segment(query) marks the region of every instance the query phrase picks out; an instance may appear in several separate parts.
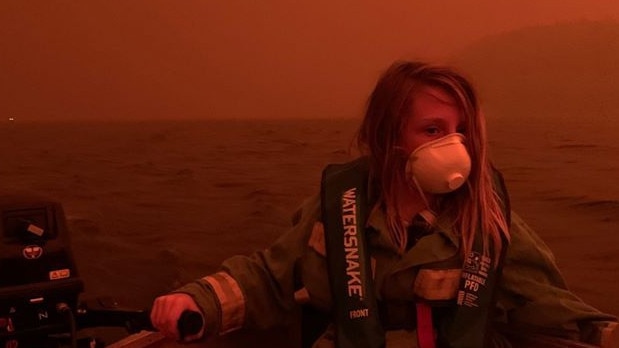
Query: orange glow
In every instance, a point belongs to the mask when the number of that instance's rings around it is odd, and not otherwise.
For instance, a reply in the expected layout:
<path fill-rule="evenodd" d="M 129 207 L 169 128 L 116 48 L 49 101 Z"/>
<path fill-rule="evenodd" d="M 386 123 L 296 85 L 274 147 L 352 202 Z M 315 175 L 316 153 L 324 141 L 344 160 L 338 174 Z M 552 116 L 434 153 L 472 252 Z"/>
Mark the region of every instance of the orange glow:
<path fill-rule="evenodd" d="M 588 2 L 556 0 L 537 1 L 529 0 L 500 5 L 493 1 L 397 1 L 377 2 L 363 1 L 354 6 L 323 0 L 291 5 L 287 0 L 273 0 L 268 2 L 235 4 L 230 2 L 192 1 L 175 2 L 161 1 L 90 1 L 86 3 L 56 3 L 21 1 L 3 2 L 0 13 L 3 29 L 0 33 L 0 101 L 2 117 L 51 120 L 66 119 L 102 119 L 350 117 L 357 116 L 379 71 L 398 58 L 444 58 L 455 54 L 480 38 L 528 26 L 585 20 L 616 20 L 619 14 L 619 3 L 613 0 L 596 1 L 594 7 Z"/>

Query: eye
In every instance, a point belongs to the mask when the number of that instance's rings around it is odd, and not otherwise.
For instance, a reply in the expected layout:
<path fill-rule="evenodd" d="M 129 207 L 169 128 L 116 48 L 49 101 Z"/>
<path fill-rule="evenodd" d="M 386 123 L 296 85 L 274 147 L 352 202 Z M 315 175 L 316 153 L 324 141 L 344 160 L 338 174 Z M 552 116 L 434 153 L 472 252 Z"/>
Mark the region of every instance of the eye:
<path fill-rule="evenodd" d="M 440 134 L 442 130 L 438 127 L 436 126 L 427 126 L 424 131 L 427 135 L 434 136 Z"/>

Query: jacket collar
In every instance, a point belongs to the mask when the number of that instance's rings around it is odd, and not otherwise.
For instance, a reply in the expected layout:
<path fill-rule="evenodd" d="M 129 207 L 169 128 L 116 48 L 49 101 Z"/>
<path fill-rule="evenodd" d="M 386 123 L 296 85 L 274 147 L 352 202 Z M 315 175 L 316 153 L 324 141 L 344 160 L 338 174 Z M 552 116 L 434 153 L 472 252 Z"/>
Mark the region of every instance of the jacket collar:
<path fill-rule="evenodd" d="M 395 264 L 395 272 L 407 269 L 412 267 L 434 263 L 450 259 L 457 255 L 460 244 L 460 240 L 451 227 L 453 219 L 445 214 L 440 214 L 434 226 L 434 233 L 423 237 L 410 249 L 403 254 Z M 399 253 L 390 238 L 386 221 L 386 215 L 383 209 L 381 209 L 377 203 L 372 209 L 368 218 L 367 225 L 373 228 L 377 233 L 373 242 L 378 247 Z"/>

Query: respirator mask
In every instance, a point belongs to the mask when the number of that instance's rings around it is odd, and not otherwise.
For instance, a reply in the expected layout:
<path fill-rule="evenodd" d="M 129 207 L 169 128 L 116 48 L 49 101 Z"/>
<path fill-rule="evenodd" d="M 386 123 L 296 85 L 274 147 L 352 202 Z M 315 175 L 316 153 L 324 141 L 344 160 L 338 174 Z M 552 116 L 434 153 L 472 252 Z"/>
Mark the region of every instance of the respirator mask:
<path fill-rule="evenodd" d="M 406 166 L 406 178 L 414 184 L 417 189 L 427 193 L 442 194 L 454 191 L 460 187 L 466 182 L 471 169 L 471 160 L 464 143 L 465 137 L 459 133 L 453 133 L 448 135 L 423 144 L 413 151 L 409 156 Z"/>

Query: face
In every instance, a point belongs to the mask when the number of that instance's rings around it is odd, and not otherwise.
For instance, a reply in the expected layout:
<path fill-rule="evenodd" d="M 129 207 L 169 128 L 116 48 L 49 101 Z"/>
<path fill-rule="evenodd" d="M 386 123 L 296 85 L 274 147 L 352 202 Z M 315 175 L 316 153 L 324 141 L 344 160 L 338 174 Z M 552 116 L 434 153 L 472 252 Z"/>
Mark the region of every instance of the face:
<path fill-rule="evenodd" d="M 412 100 L 411 111 L 405 126 L 402 145 L 409 154 L 422 144 L 445 136 L 455 132 L 461 133 L 465 133 L 464 125 L 465 125 L 464 115 L 459 109 L 455 100 L 451 96 L 441 89 L 435 87 L 425 86 L 414 92 Z"/>

